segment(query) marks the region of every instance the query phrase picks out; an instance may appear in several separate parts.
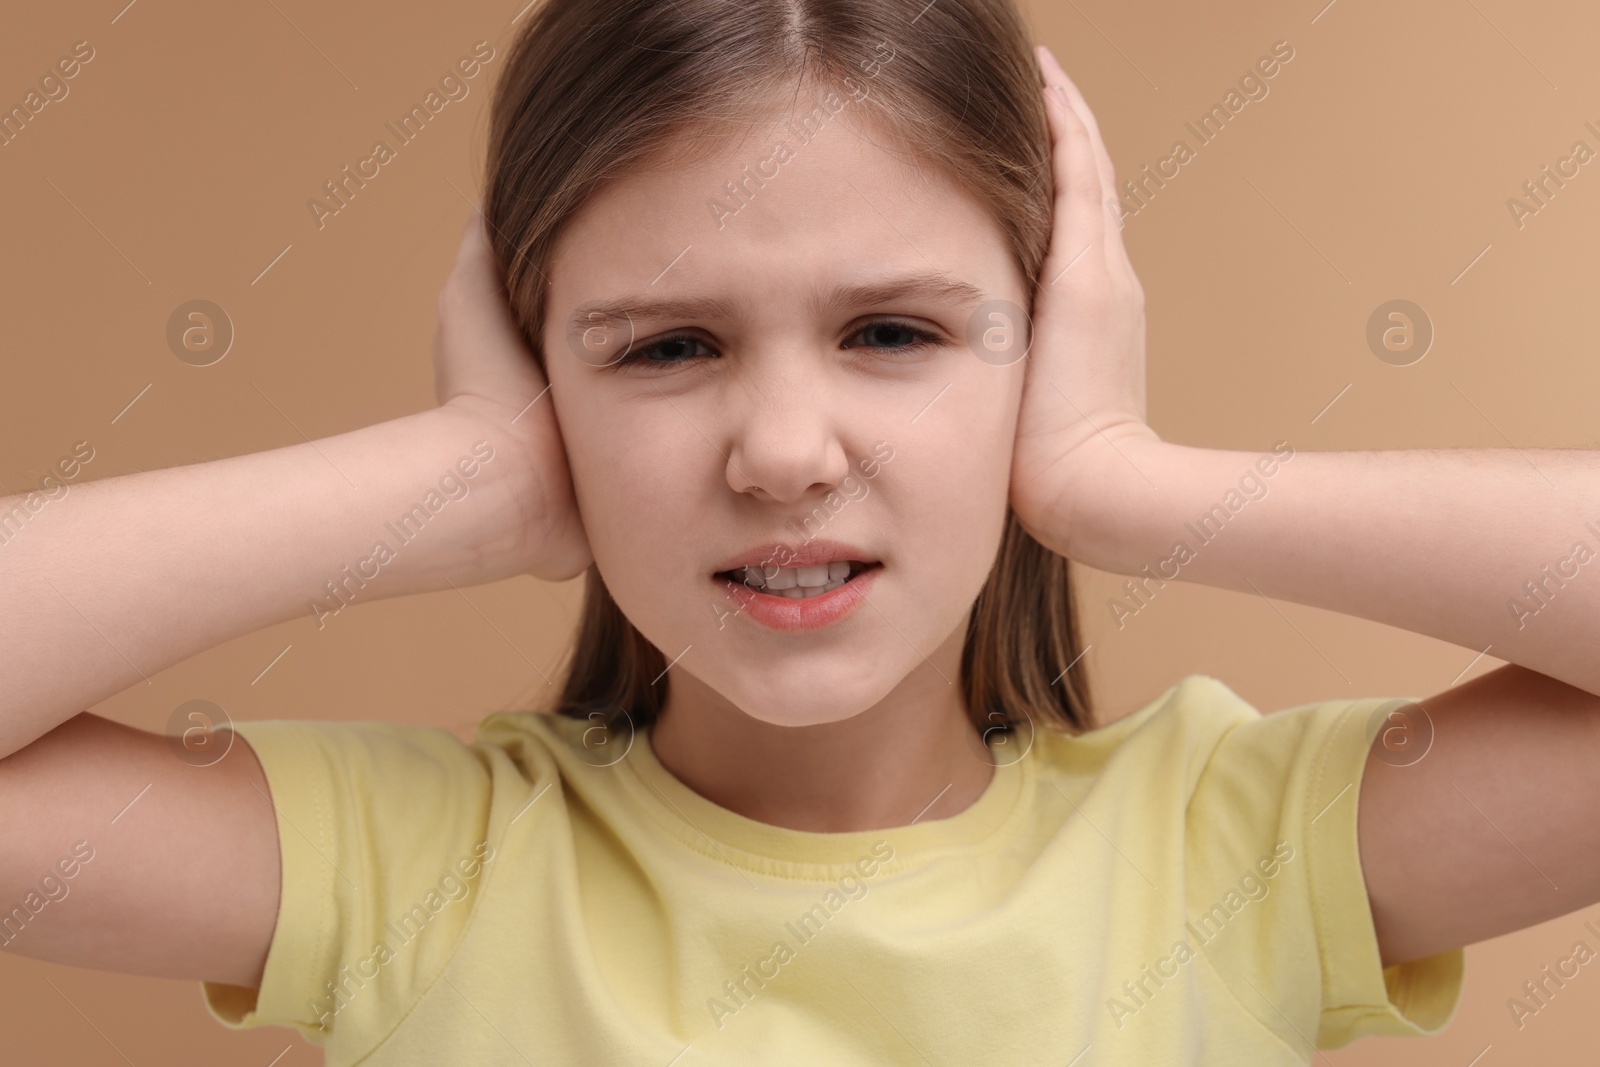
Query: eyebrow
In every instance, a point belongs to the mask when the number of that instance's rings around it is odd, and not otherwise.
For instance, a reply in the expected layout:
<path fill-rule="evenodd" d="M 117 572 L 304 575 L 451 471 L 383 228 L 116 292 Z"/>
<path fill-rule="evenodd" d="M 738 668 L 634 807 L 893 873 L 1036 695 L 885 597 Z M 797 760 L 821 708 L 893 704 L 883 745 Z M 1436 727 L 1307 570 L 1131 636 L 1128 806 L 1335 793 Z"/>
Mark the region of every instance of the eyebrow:
<path fill-rule="evenodd" d="M 986 295 L 978 287 L 936 272 L 922 272 L 874 282 L 838 285 L 808 302 L 808 310 L 817 315 L 849 307 L 880 304 L 905 299 L 916 299 L 963 304 L 978 302 Z M 569 320 L 569 328 L 576 329 L 579 325 L 621 328 L 636 320 L 735 318 L 738 310 L 737 303 L 721 297 L 661 298 L 626 296 L 579 305 Z"/>

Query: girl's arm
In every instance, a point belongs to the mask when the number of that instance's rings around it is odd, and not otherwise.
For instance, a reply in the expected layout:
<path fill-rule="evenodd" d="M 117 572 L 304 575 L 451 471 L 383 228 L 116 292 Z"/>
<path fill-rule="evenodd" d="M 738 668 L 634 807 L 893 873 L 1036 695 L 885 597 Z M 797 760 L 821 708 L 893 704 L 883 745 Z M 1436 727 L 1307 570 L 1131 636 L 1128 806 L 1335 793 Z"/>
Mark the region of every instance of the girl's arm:
<path fill-rule="evenodd" d="M 344 600 L 363 601 L 502 578 L 526 571 L 561 580 L 581 572 L 590 558 L 572 497 L 565 456 L 542 375 L 512 324 L 478 214 L 465 230 L 457 263 L 440 295 L 435 354 L 437 408 L 325 439 L 246 456 L 90 482 L 33 513 L 24 496 L 0 499 L 0 530 L 15 530 L 0 548 L 0 754 L 13 753 L 75 713 L 202 650 L 267 625 L 301 616 L 329 625 L 316 603 L 331 611 Z M 8 528 L 2 521 L 18 507 L 23 513 Z"/>
<path fill-rule="evenodd" d="M 0 910 L 0 947 L 21 954 L 86 966 L 249 985 L 257 981 L 272 933 L 278 889 L 276 821 L 259 766 L 242 739 L 215 766 L 192 767 L 161 737 L 81 713 L 83 709 L 204 649 L 263 626 L 300 616 L 325 626 L 338 605 L 497 579 L 524 572 L 558 580 L 580 573 L 590 558 L 571 492 L 566 460 L 542 377 L 512 323 L 478 216 L 472 218 L 442 296 L 435 356 L 439 408 L 325 439 L 225 460 L 96 481 L 36 510 L 23 497 L 0 500 L 0 518 L 19 505 L 29 512 L 0 547 L 0 808 Z M 42 902 L 65 885 L 73 903 L 49 909 Z"/>
<path fill-rule="evenodd" d="M 525 521 L 518 495 L 525 473 L 511 447 L 512 426 L 448 405 L 328 438 L 265 452 L 84 483 L 25 521 L 0 553 L 0 756 L 16 751 L 76 713 L 207 648 L 265 626 L 298 617 L 315 619 L 314 603 L 340 607 L 325 582 L 356 603 L 503 576 L 482 572 L 487 564 L 504 572 Z M 435 515 L 411 513 L 430 490 L 438 494 L 441 477 L 469 490 Z M 394 552 L 390 562 L 363 565 L 381 540 Z M 419 533 L 406 544 L 393 531 L 409 518 Z M 25 497 L 0 499 L 0 516 L 25 507 Z M 463 457 L 478 471 L 467 479 L 456 466 Z"/>
<path fill-rule="evenodd" d="M 1397 626 L 1505 659 L 1594 694 L 1600 691 L 1600 455 L 1594 451 L 1482 449 L 1300 453 L 1291 440 L 1259 453 L 1195 448 L 1157 442 L 1119 442 L 1126 460 L 1112 453 L 1062 501 L 1046 546 L 1102 569 L 1132 576 L 1139 597 L 1157 598 L 1165 576 L 1320 607 Z"/>
<path fill-rule="evenodd" d="M 1114 188 L 1112 167 L 1085 102 L 1051 56 L 1041 51 L 1051 115 L 1057 182 L 1057 226 L 1034 314 L 1034 339 L 1013 470 L 1013 503 L 1030 534 L 1063 555 L 1131 577 L 1130 610 L 1155 597 L 1166 580 L 1189 580 L 1372 619 L 1506 658 L 1512 664 L 1426 700 L 1401 728 L 1431 731 L 1431 747 L 1415 763 L 1372 750 L 1358 796 L 1361 858 L 1384 961 L 1399 963 L 1523 927 L 1600 900 L 1600 551 L 1600 457 L 1583 450 L 1465 450 L 1305 453 L 1286 440 L 1261 453 L 1192 448 L 1163 442 L 1144 422 L 1143 296 L 1101 192 Z"/>

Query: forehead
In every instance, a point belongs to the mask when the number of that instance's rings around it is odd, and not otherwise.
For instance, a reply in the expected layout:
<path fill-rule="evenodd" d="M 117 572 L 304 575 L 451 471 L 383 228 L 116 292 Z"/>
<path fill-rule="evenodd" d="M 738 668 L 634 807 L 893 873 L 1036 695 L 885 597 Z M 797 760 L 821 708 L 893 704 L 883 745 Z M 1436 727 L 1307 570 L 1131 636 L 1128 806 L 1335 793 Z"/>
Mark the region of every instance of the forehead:
<path fill-rule="evenodd" d="M 907 151 L 881 127 L 873 100 L 856 101 L 840 94 L 843 105 L 833 114 L 806 97 L 768 111 L 732 135 L 689 143 L 675 142 L 598 191 L 564 230 L 552 255 L 550 309 L 556 322 L 574 306 L 598 303 L 625 293 L 661 297 L 714 290 L 758 300 L 804 298 L 813 310 L 843 281 L 864 281 L 895 275 L 948 273 L 968 280 L 987 271 L 1004 271 L 1012 256 L 1003 232 L 987 208 L 940 166 Z"/>

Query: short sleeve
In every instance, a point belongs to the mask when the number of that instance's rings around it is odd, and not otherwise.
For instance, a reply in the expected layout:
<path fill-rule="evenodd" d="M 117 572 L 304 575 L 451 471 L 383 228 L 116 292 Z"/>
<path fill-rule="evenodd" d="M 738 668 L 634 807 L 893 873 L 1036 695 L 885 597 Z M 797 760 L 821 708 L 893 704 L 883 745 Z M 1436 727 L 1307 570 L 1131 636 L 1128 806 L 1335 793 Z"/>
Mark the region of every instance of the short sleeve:
<path fill-rule="evenodd" d="M 1360 862 L 1357 826 L 1360 786 L 1371 741 L 1369 721 L 1389 700 L 1364 700 L 1344 708 L 1302 710 L 1294 714 L 1322 716 L 1331 720 L 1323 735 L 1306 789 L 1309 800 L 1305 825 L 1312 906 L 1323 973 L 1323 1006 L 1318 1038 L 1320 1047 L 1336 1048 L 1368 1035 L 1433 1035 L 1443 1030 L 1456 1010 L 1464 979 L 1464 951 L 1460 949 L 1382 969 L 1372 914 Z"/>
<path fill-rule="evenodd" d="M 1389 699 L 1372 698 L 1305 705 L 1264 716 L 1252 713 L 1222 734 L 1197 780 L 1189 807 L 1187 861 L 1190 930 L 1243 1007 L 1297 1051 L 1340 1047 L 1366 1035 L 1435 1035 L 1447 1025 L 1459 1000 L 1465 971 L 1462 949 L 1384 969 L 1362 870 L 1357 832 L 1357 804 L 1370 741 L 1368 721 Z M 1248 706 L 1221 683 L 1213 680 L 1221 703 Z"/>
<path fill-rule="evenodd" d="M 281 860 L 281 888 L 277 919 L 259 991 L 204 982 L 203 993 L 208 1010 L 220 1023 L 235 1028 L 275 1025 L 294 1028 L 314 1044 L 352 1049 L 375 1047 L 447 964 L 468 924 L 494 851 L 486 839 L 491 777 L 477 750 L 441 730 L 392 724 L 261 721 L 235 726 L 262 764 L 276 814 Z"/>

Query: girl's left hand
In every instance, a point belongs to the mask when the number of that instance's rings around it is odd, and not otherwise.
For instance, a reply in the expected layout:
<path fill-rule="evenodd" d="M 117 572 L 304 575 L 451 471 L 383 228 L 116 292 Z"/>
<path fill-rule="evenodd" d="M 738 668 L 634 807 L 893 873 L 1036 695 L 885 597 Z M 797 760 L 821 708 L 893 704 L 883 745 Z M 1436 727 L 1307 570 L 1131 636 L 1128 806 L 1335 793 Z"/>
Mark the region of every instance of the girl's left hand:
<path fill-rule="evenodd" d="M 1094 564 L 1091 546 L 1075 542 L 1092 510 L 1113 502 L 1130 479 L 1143 479 L 1141 457 L 1162 441 L 1146 422 L 1144 294 L 1122 243 L 1112 164 L 1088 105 L 1047 48 L 1037 47 L 1053 147 L 1054 206 L 1051 243 L 1034 299 L 1032 335 L 1012 467 L 1010 499 L 1023 528 L 1053 551 Z"/>

